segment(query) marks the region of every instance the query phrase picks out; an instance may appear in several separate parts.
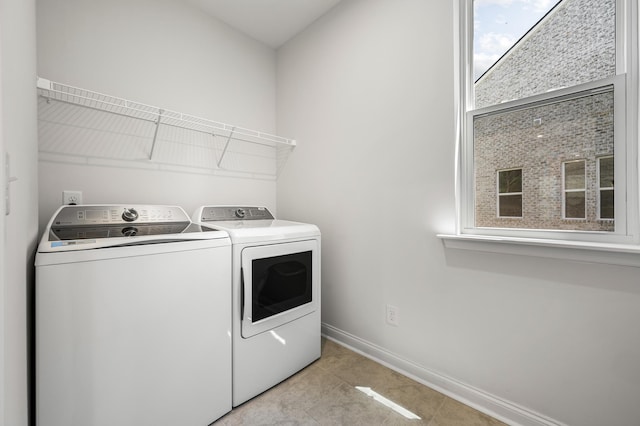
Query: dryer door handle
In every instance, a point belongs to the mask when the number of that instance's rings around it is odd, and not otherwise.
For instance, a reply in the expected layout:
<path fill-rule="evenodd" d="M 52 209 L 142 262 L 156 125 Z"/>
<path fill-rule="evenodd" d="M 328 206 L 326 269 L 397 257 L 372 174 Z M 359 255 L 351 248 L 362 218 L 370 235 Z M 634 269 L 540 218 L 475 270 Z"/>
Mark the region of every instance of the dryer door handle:
<path fill-rule="evenodd" d="M 241 292 L 240 297 L 240 301 L 241 307 L 240 305 L 241 319 L 242 322 L 244 319 L 245 296 L 244 281 L 244 270 L 241 266 L 241 282 L 240 290 Z"/>

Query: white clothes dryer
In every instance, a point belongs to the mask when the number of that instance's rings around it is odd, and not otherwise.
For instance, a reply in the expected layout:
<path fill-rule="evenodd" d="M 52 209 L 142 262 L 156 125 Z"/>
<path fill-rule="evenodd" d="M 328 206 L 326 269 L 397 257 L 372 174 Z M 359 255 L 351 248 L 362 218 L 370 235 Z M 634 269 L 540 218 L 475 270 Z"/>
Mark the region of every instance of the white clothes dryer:
<path fill-rule="evenodd" d="M 196 210 L 192 216 L 192 220 L 228 232 L 232 242 L 232 254 L 233 406 L 237 406 L 284 380 L 319 358 L 321 350 L 320 294 L 320 255 L 321 237 L 319 229 L 315 225 L 275 219 L 265 207 L 203 206 Z"/>
<path fill-rule="evenodd" d="M 231 410 L 231 244 L 227 233 L 191 223 L 189 216 L 180 207 L 162 206 L 77 205 L 61 207 L 52 217 L 41 240 L 36 256 L 36 417 L 38 426 L 76 426 L 207 425 Z"/>

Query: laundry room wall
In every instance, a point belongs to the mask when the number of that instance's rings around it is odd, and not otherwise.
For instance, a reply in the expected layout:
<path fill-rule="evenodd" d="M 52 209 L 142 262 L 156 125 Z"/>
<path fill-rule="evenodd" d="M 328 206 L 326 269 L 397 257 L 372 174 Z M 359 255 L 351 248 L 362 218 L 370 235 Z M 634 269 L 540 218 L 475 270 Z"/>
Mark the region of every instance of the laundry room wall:
<path fill-rule="evenodd" d="M 9 182 L 10 194 L 9 200 L 10 213 L 5 216 L 5 209 L 0 210 L 4 227 L 0 234 L 0 254 L 3 258 L 0 269 L 0 301 L 3 305 L 0 309 L 0 326 L 0 350 L 4 350 L 0 357 L 0 426 L 28 426 L 28 351 L 31 335 L 28 331 L 31 311 L 34 251 L 37 240 L 37 144 L 35 88 L 33 84 L 36 70 L 35 11 L 35 0 L 2 0 L 0 4 L 0 84 L 1 88 L 0 129 L 4 150 L 0 150 L 0 161 L 5 162 L 5 150 L 9 155 L 9 176 L 17 179 Z"/>
<path fill-rule="evenodd" d="M 640 424 L 640 363 L 640 292 L 638 268 L 576 263 L 562 260 L 445 249 L 435 234 L 455 232 L 455 162 L 453 1 L 397 0 L 346 0 L 277 52 L 277 126 L 279 133 L 294 134 L 305 148 L 294 152 L 278 182 L 278 216 L 318 224 L 322 232 L 322 319 L 326 333 L 380 358 L 478 407 L 517 424 L 620 425 Z M 385 305 L 398 307 L 399 326 L 385 324 Z"/>
<path fill-rule="evenodd" d="M 56 82 L 225 123 L 275 134 L 275 52 L 270 48 L 242 34 L 184 2 L 173 0 L 115 0 L 111 1 L 79 0 L 37 0 L 38 75 Z M 181 205 L 190 213 L 200 204 L 232 204 L 239 203 L 262 204 L 275 209 L 275 179 L 249 178 L 244 175 L 216 175 L 186 167 L 167 169 L 147 167 L 154 164 L 93 161 L 82 156 L 83 147 L 78 147 L 79 157 L 42 155 L 39 164 L 40 194 L 40 229 L 44 226 L 53 212 L 61 204 L 62 190 L 82 190 L 84 203 L 140 203 Z M 65 138 L 56 133 L 40 135 L 40 145 L 57 136 L 56 144 L 65 144 Z"/>

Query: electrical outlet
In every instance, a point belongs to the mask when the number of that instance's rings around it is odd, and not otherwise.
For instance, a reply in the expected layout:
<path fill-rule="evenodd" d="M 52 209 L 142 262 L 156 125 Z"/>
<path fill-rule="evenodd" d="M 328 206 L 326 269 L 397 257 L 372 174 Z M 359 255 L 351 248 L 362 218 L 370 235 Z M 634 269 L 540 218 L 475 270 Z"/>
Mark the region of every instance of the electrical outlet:
<path fill-rule="evenodd" d="M 395 326 L 399 326 L 399 309 L 395 306 L 390 305 L 386 305 L 386 322 L 391 325 Z"/>
<path fill-rule="evenodd" d="M 73 205 L 82 204 L 82 191 L 77 191 L 65 190 L 64 192 L 63 190 L 62 203 L 64 205 Z"/>

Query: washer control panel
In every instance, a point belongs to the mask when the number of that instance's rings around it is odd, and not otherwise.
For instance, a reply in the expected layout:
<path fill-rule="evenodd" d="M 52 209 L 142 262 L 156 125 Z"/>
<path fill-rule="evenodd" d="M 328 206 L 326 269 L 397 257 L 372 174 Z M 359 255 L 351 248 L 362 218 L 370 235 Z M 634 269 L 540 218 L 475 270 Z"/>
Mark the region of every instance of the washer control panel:
<path fill-rule="evenodd" d="M 181 207 L 175 206 L 125 205 L 71 205 L 61 208 L 52 223 L 52 225 L 61 226 L 102 225 L 112 225 L 130 223 L 142 224 L 159 223 L 190 222 L 190 220 L 187 214 Z"/>
<path fill-rule="evenodd" d="M 227 206 L 210 206 L 202 208 L 201 222 L 217 221 L 250 220 L 271 220 L 275 218 L 266 207 Z"/>

